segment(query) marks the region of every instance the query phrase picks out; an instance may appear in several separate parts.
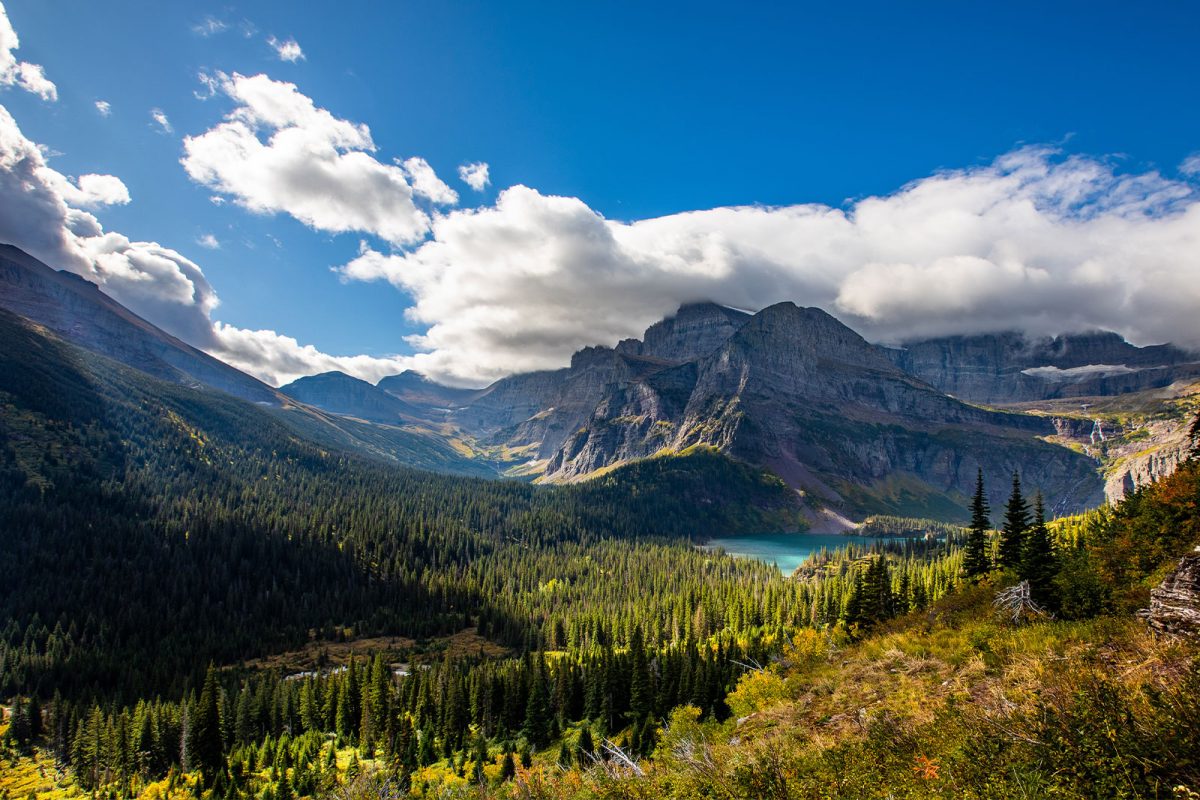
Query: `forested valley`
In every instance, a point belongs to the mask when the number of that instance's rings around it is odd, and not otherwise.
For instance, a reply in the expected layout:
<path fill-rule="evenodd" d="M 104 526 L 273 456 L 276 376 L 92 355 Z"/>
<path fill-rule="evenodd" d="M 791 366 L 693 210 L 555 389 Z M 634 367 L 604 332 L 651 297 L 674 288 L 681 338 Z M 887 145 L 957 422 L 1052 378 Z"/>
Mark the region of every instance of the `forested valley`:
<path fill-rule="evenodd" d="M 770 566 L 699 549 L 702 532 L 780 529 L 800 524 L 787 487 L 769 475 L 707 450 L 640 462 L 584 484 L 545 488 L 413 471 L 314 446 L 267 412 L 215 392 L 168 385 L 65 344 L 13 316 L 0 313 L 0 560 L 3 564 L 0 696 L 10 698 L 0 791 L 16 799 L 31 785 L 58 796 L 255 798 L 269 800 L 330 796 L 523 797 L 860 797 L 886 785 L 891 796 L 1019 797 L 1027 790 L 1067 796 L 1144 796 L 1199 781 L 1200 681 L 1191 645 L 1155 640 L 1132 615 L 1149 603 L 1149 590 L 1200 538 L 1200 466 L 1193 460 L 1116 508 L 1048 521 L 1035 494 L 1014 475 L 1008 506 L 992 512 L 981 479 L 968 527 L 877 517 L 869 529 L 891 540 L 816 554 L 790 579 Z M 321 655 L 303 669 L 286 655 L 306 647 Z"/>

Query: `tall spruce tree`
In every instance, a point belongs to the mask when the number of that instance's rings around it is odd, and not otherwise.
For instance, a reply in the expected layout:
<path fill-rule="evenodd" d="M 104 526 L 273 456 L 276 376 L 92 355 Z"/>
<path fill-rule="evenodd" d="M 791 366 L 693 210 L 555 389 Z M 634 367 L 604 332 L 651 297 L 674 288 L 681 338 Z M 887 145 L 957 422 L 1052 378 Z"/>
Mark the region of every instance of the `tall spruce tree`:
<path fill-rule="evenodd" d="M 206 781 L 211 783 L 224 765 L 223 748 L 219 707 L 220 697 L 214 665 L 210 664 L 208 669 L 192 723 L 192 754 L 196 767 L 200 769 Z"/>
<path fill-rule="evenodd" d="M 987 551 L 987 533 L 991 525 L 989 514 L 990 510 L 985 493 L 982 469 L 979 469 L 975 494 L 972 501 L 972 516 L 964 553 L 963 562 L 964 573 L 968 579 L 975 579 L 989 571 L 991 567 L 990 557 Z"/>
<path fill-rule="evenodd" d="M 543 657 L 541 653 L 533 653 L 531 657 L 531 668 L 529 672 L 529 692 L 525 719 L 521 731 L 530 744 L 537 748 L 545 747 L 550 737 L 550 722 L 551 712 L 546 681 Z"/>
<path fill-rule="evenodd" d="M 1025 537 L 1019 575 L 1024 580 L 1029 580 L 1032 599 L 1045 607 L 1051 608 L 1055 607 L 1054 596 L 1054 580 L 1057 573 L 1057 564 L 1052 539 L 1045 520 L 1044 500 L 1039 491 L 1036 496 L 1034 518 Z"/>
<path fill-rule="evenodd" d="M 630 678 L 630 708 L 629 715 L 634 725 L 639 725 L 653 713 L 653 690 L 643 635 L 640 626 L 634 625 L 630 646 L 631 667 Z"/>
<path fill-rule="evenodd" d="M 1019 473 L 1014 471 L 1011 494 L 1006 506 L 1005 516 L 998 547 L 998 560 L 1000 568 L 1016 570 L 1020 568 L 1023 554 L 1023 540 L 1030 523 L 1029 508 L 1022 495 Z"/>

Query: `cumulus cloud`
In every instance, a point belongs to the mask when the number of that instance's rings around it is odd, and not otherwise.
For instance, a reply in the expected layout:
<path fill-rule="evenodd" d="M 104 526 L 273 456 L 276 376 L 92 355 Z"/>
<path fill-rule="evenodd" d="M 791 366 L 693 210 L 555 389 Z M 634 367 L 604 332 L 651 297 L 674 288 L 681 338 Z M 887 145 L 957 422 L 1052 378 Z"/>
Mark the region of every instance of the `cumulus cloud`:
<path fill-rule="evenodd" d="M 155 108 L 150 111 L 151 119 L 158 125 L 162 132 L 168 134 L 173 133 L 174 129 L 165 113 L 161 109 Z"/>
<path fill-rule="evenodd" d="M 93 104 L 99 114 L 104 117 L 110 117 L 112 112 L 111 105 L 108 101 L 98 100 Z"/>
<path fill-rule="evenodd" d="M 302 345 L 294 338 L 269 330 L 248 330 L 218 323 L 213 326 L 217 344 L 215 349 L 226 362 L 267 382 L 277 386 L 288 383 L 300 377 L 335 370 L 356 376 L 373 383 L 386 376 L 393 375 L 413 367 L 415 361 L 410 357 L 336 356 L 327 354 L 310 345 Z"/>
<path fill-rule="evenodd" d="M 80 207 L 129 202 L 124 184 L 114 176 L 86 175 L 73 182 L 47 164 L 41 148 L 24 136 L 7 109 L 0 105 L 0 200 L 6 212 L 0 216 L 0 241 L 12 243 L 54 267 L 72 270 L 99 284 L 108 293 L 154 323 L 190 341 L 202 341 L 211 336 L 208 314 L 216 305 L 216 296 L 199 267 L 178 253 L 157 243 L 132 241 L 118 233 L 105 231 L 95 216 Z"/>
<path fill-rule="evenodd" d="M 458 202 L 458 194 L 449 186 L 439 178 L 431 166 L 422 158 L 414 157 L 401 162 L 397 161 L 409 177 L 414 193 L 438 204 L 451 205 Z"/>
<path fill-rule="evenodd" d="M 1193 153 L 1186 158 L 1179 166 L 1180 173 L 1188 177 L 1200 176 L 1200 153 Z"/>
<path fill-rule="evenodd" d="M 278 58 L 283 61 L 295 63 L 306 58 L 299 44 L 293 37 L 286 40 L 280 40 L 273 36 L 268 38 L 268 43 L 275 52 Z"/>
<path fill-rule="evenodd" d="M 74 181 L 47 165 L 44 149 L 25 137 L 6 107 L 0 107 L 0 242 L 11 243 L 53 267 L 83 275 L 134 312 L 171 333 L 270 382 L 287 381 L 306 374 L 343 367 L 359 375 L 379 377 L 399 371 L 409 365 L 407 360 L 360 356 L 334 357 L 271 331 L 246 331 L 212 322 L 211 316 L 219 301 L 200 266 L 174 250 L 154 242 L 132 241 L 119 233 L 105 230 L 97 218 L 83 207 L 128 203 L 130 198 L 124 183 L 112 175 L 84 175 Z M 199 244 L 216 243 L 216 237 L 203 236 Z"/>
<path fill-rule="evenodd" d="M 183 166 L 194 181 L 223 194 L 254 213 L 287 213 L 314 229 L 331 232 L 357 231 L 373 234 L 396 246 L 419 241 L 429 229 L 430 217 L 413 203 L 414 192 L 403 167 L 381 163 L 372 156 L 376 148 L 367 126 L 340 119 L 316 105 L 293 84 L 275 81 L 264 75 L 248 77 L 217 75 L 221 91 L 238 104 L 225 120 L 201 135 L 185 138 Z"/>
<path fill-rule="evenodd" d="M 0 86 L 17 86 L 42 98 L 47 101 L 57 101 L 57 86 L 46 77 L 41 65 L 18 61 L 14 53 L 20 46 L 18 37 L 8 18 L 4 5 L 0 1 Z"/>
<path fill-rule="evenodd" d="M 213 250 L 220 249 L 220 243 L 214 235 L 210 233 L 205 233 L 197 238 L 197 244 L 207 249 Z"/>
<path fill-rule="evenodd" d="M 824 307 L 872 340 L 893 343 L 929 336 L 1013 329 L 1045 334 L 1101 328 L 1115 330 L 1140 343 L 1169 341 L 1200 348 L 1200 203 L 1193 185 L 1154 173 L 1122 174 L 1105 160 L 1063 155 L 1048 148 L 1023 148 L 989 165 L 931 175 L 888 195 L 863 199 L 843 209 L 820 205 L 719 208 L 627 223 L 607 220 L 576 198 L 547 196 L 521 185 L 504 190 L 491 207 L 457 210 L 434 219 L 431 238 L 407 252 L 385 254 L 367 248 L 339 270 L 347 280 L 387 280 L 416 299 L 409 316 L 429 329 L 411 342 L 422 350 L 421 369 L 444 379 L 477 384 L 513 371 L 561 366 L 578 347 L 634 336 L 685 301 L 710 300 L 752 310 L 783 300 Z"/>
<path fill-rule="evenodd" d="M 484 162 L 474 162 L 458 166 L 458 172 L 460 179 L 475 191 L 482 191 L 486 186 L 490 184 L 489 171 L 489 165 Z"/>
<path fill-rule="evenodd" d="M 127 187 L 119 178 L 110 175 L 86 174 L 73 181 L 50 167 L 42 167 L 39 171 L 41 178 L 59 194 L 66 203 L 72 206 L 86 208 L 95 208 L 107 205 L 127 205 L 131 199 Z"/>

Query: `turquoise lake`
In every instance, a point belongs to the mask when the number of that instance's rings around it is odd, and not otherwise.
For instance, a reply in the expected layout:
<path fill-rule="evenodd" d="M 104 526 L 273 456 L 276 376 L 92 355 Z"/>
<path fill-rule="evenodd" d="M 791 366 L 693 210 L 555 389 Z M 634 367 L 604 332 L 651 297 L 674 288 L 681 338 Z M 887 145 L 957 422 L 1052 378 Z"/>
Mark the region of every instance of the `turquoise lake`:
<path fill-rule="evenodd" d="M 754 559 L 777 566 L 786 575 L 790 575 L 811 554 L 825 548 L 832 550 L 852 544 L 868 545 L 881 540 L 875 537 L 851 536 L 836 534 L 772 533 L 713 539 L 704 545 L 705 549 L 722 549 L 731 556 Z"/>

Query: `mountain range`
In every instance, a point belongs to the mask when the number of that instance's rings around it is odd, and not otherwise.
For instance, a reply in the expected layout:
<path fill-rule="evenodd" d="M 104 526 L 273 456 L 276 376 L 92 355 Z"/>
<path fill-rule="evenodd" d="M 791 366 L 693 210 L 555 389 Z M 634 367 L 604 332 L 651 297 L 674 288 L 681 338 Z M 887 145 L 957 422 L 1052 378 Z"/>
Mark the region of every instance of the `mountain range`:
<path fill-rule="evenodd" d="M 271 410 L 309 441 L 438 471 L 529 478 L 548 483 L 578 482 L 645 459 L 706 449 L 771 471 L 797 492 L 810 522 L 828 526 L 876 512 L 960 520 L 979 469 L 991 486 L 1004 486 L 1013 471 L 1020 471 L 1027 485 L 1045 492 L 1051 509 L 1062 514 L 1102 503 L 1105 485 L 1094 454 L 1064 441 L 1061 414 L 1027 413 L 1030 402 L 1142 392 L 1200 377 L 1200 359 L 1172 345 L 1137 348 L 1112 333 L 1089 333 L 1039 340 L 1012 333 L 934 339 L 892 348 L 873 345 L 823 310 L 782 302 L 753 314 L 708 303 L 690 304 L 648 328 L 642 338 L 579 350 L 566 368 L 509 376 L 479 390 L 443 386 L 413 371 L 387 377 L 375 385 L 339 372 L 305 377 L 276 390 L 167 334 L 129 311 L 80 276 L 52 269 L 13 247 L 0 248 L 0 305 L 75 344 L 172 382 L 218 390 Z"/>

